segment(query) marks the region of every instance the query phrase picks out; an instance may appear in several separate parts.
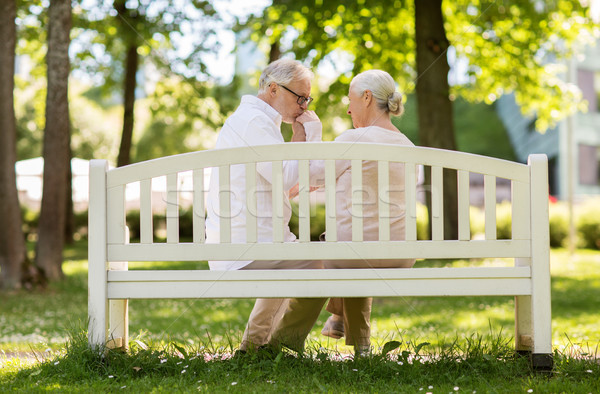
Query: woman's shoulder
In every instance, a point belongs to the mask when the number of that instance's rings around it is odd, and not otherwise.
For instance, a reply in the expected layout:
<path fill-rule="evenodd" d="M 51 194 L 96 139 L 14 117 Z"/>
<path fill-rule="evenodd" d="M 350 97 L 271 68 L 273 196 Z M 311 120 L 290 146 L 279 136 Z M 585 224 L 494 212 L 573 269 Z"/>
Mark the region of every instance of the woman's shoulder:
<path fill-rule="evenodd" d="M 334 141 L 341 142 L 353 142 L 360 141 L 365 142 L 384 143 L 415 146 L 404 134 L 399 131 L 395 131 L 384 129 L 380 127 L 366 127 L 347 130 L 338 136 Z"/>

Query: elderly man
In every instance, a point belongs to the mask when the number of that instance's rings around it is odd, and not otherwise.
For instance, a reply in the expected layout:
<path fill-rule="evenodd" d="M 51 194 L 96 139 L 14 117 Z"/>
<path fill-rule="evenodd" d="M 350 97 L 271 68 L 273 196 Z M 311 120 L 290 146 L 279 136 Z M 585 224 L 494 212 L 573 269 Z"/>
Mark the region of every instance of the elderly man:
<path fill-rule="evenodd" d="M 312 72 L 298 61 L 287 59 L 280 59 L 268 65 L 263 72 L 259 81 L 259 91 L 257 96 L 246 95 L 242 97 L 240 106 L 236 110 L 226 121 L 219 133 L 216 148 L 244 147 L 254 145 L 283 144 L 284 140 L 281 131 L 281 121 L 292 124 L 293 134 L 292 141 L 321 141 L 322 127 L 319 119 L 313 111 L 306 110 L 312 100 L 310 96 Z M 244 333 L 240 350 L 244 351 L 262 346 L 268 343 L 273 329 L 281 318 L 289 303 L 289 299 L 257 299 Z M 271 182 L 272 172 L 271 163 L 258 163 L 257 168 L 256 190 L 262 192 L 257 197 L 257 242 L 272 242 L 272 187 Z M 246 213 L 245 168 L 242 164 L 231 167 L 230 183 L 231 223 L 231 242 L 246 242 Z M 280 261 L 209 261 L 210 270 L 265 269 L 289 269 L 322 268 L 322 262 L 284 260 Z M 220 243 L 219 190 L 219 173 L 215 169 L 211 175 L 210 187 L 207 202 L 207 216 L 206 225 L 207 243 Z M 283 161 L 283 176 L 284 190 L 288 190 L 298 183 L 298 161 Z M 293 242 L 296 238 L 289 228 L 291 209 L 288 193 L 285 193 L 284 204 L 284 242 Z"/>

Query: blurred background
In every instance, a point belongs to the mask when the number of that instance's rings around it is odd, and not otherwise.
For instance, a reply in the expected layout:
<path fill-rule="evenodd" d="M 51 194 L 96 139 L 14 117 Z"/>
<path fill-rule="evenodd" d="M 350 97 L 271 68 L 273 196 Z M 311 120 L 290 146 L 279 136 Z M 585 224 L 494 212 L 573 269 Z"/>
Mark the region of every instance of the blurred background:
<path fill-rule="evenodd" d="M 346 113 L 348 84 L 354 74 L 376 67 L 390 72 L 404 96 L 406 113 L 393 121 L 415 144 L 469 152 L 524 163 L 530 153 L 545 153 L 549 159 L 549 189 L 551 196 L 551 229 L 553 246 L 600 248 L 600 214 L 598 200 L 600 186 L 600 2 L 589 0 L 411 1 L 235 0 L 203 1 L 97 0 L 3 1 L 0 12 L 0 191 L 0 287 L 11 289 L 62 279 L 63 244 L 86 239 L 87 230 L 87 160 L 106 159 L 114 167 L 165 156 L 212 148 L 225 118 L 235 110 L 242 94 L 256 94 L 259 74 L 266 64 L 281 57 L 297 58 L 315 71 L 312 106 L 324 123 L 324 140 L 331 140 L 352 125 Z M 481 207 L 477 192 L 482 179 L 472 178 L 472 208 Z M 127 214 L 132 237 L 136 235 L 135 211 Z M 427 237 L 427 213 L 423 207 L 421 235 Z M 449 213 L 446 233 L 451 237 L 455 226 Z M 453 197 L 449 187 L 446 212 L 452 212 Z M 157 196 L 164 192 L 164 184 L 153 182 Z M 127 196 L 134 206 L 137 195 L 134 187 Z M 180 230 L 185 237 L 186 218 L 183 214 Z M 291 129 L 284 124 L 284 137 L 291 137 Z M 510 200 L 510 185 L 503 194 Z M 181 178 L 181 190 L 185 192 L 185 179 Z M 475 212 L 472 227 L 478 226 Z"/>

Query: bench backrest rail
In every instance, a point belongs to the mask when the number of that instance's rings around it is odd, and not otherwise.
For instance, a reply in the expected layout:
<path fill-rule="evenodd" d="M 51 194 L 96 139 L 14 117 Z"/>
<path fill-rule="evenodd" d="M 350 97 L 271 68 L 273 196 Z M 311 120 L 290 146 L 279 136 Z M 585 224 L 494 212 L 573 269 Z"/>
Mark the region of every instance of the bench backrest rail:
<path fill-rule="evenodd" d="M 310 243 L 310 209 L 308 194 L 308 160 L 325 159 L 326 230 L 332 254 L 336 253 L 335 166 L 335 159 L 352 160 L 353 168 L 359 169 L 363 160 L 379 161 L 379 242 L 390 242 L 389 210 L 391 202 L 385 197 L 389 190 L 388 166 L 392 161 L 405 163 L 406 243 L 402 247 L 409 257 L 417 257 L 417 251 L 422 248 L 434 254 L 439 245 L 416 240 L 416 201 L 418 192 L 415 171 L 417 165 L 431 166 L 432 182 L 430 192 L 432 196 L 432 241 L 443 241 L 443 168 L 457 170 L 459 204 L 458 209 L 459 241 L 478 242 L 471 239 L 469 189 L 469 172 L 477 172 L 485 175 L 485 241 L 497 241 L 496 226 L 496 177 L 508 178 L 512 184 L 512 239 L 482 245 L 481 250 L 488 252 L 478 256 L 476 246 L 471 254 L 463 248 L 447 257 L 486 257 L 488 253 L 502 257 L 530 257 L 530 251 L 524 252 L 523 244 L 517 241 L 531 241 L 530 195 L 531 191 L 530 166 L 506 161 L 458 152 L 442 151 L 428 148 L 402 147 L 374 144 L 321 143 L 317 144 L 291 144 L 284 147 L 264 146 L 232 149 L 225 152 L 217 150 L 198 152 L 150 161 L 112 170 L 106 175 L 107 207 L 108 257 L 110 261 L 154 260 L 158 249 L 165 247 L 173 254 L 170 244 L 180 244 L 179 235 L 178 172 L 193 171 L 194 186 L 193 229 L 193 244 L 200 245 L 205 243 L 204 222 L 204 168 L 217 167 L 220 175 L 221 203 L 221 240 L 219 249 L 196 247 L 192 258 L 197 261 L 200 252 L 205 259 L 226 259 L 239 257 L 237 243 L 231 243 L 229 188 L 230 165 L 246 165 L 247 201 L 246 245 L 256 243 L 256 162 L 273 161 L 273 244 L 282 244 L 263 248 L 252 248 L 252 258 L 276 259 L 283 254 L 288 255 L 287 248 L 298 248 L 283 242 L 283 193 L 276 191 L 282 189 L 282 160 L 299 160 L 300 183 L 299 206 L 299 243 Z M 151 188 L 152 178 L 167 176 L 166 244 L 153 240 Z M 125 235 L 125 186 L 134 182 L 140 182 L 140 244 L 128 244 Z M 361 243 L 363 238 L 362 230 L 361 171 L 352 171 L 356 175 L 353 180 L 353 242 Z M 184 250 L 178 247 L 171 259 L 187 259 Z M 398 249 L 390 248 L 388 258 L 397 256 Z M 257 249 L 266 254 L 257 258 Z M 348 258 L 347 253 L 338 258 Z M 231 248 L 223 247 L 230 242 Z M 329 246 L 318 251 L 323 253 Z"/>

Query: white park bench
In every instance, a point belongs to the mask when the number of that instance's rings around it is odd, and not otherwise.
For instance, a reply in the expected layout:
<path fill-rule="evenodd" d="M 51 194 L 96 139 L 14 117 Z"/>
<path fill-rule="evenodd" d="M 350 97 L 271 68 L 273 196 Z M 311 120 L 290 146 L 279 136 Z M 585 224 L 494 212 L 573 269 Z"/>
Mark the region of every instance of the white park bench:
<path fill-rule="evenodd" d="M 105 160 L 93 160 L 90 164 L 89 238 L 89 343 L 91 347 L 128 346 L 128 299 L 156 299 L 313 297 L 497 296 L 515 296 L 515 332 L 516 352 L 530 354 L 534 366 L 543 369 L 552 368 L 547 160 L 545 155 L 530 155 L 527 165 L 466 153 L 429 148 L 359 143 L 291 143 L 276 145 L 202 151 L 157 159 L 109 170 Z M 229 191 L 230 165 L 245 164 L 249 212 L 255 212 L 256 162 L 273 162 L 273 242 L 256 242 L 256 217 L 247 214 L 247 242 L 231 243 L 229 193 L 221 193 L 221 243 L 205 243 L 205 203 L 204 170 L 213 167 L 220 171 L 220 190 Z M 291 257 L 305 260 L 410 258 L 423 259 L 489 259 L 491 264 L 457 268 L 419 268 L 419 262 L 411 269 L 266 270 L 228 271 L 186 270 L 126 270 L 128 261 L 272 260 L 281 260 Z M 406 240 L 390 241 L 389 203 L 379 203 L 379 241 L 362 241 L 361 170 L 362 160 L 378 161 L 380 201 L 384 201 L 389 185 L 389 162 L 405 162 L 406 192 Z M 335 211 L 335 159 L 352 161 L 353 227 L 351 243 L 337 241 Z M 282 160 L 299 160 L 299 242 L 283 242 Z M 310 241 L 309 160 L 325 159 L 326 242 Z M 432 216 L 432 235 L 430 240 L 418 240 L 416 225 L 417 182 L 415 169 L 417 165 L 431 166 Z M 458 240 L 445 240 L 443 232 L 443 168 L 456 169 L 458 189 Z M 469 212 L 469 176 L 471 172 L 485 175 L 485 239 L 471 239 Z M 179 238 L 178 173 L 193 171 L 193 241 L 183 242 Z M 155 242 L 153 235 L 151 190 L 153 179 L 164 176 L 167 180 L 166 242 Z M 496 207 L 496 177 L 511 181 L 512 239 L 497 239 Z M 125 188 L 129 183 L 140 184 L 140 243 L 129 243 L 126 225 Z M 497 258 L 510 258 L 514 265 L 493 265 Z"/>

